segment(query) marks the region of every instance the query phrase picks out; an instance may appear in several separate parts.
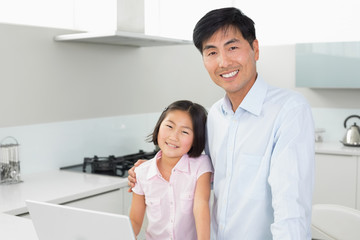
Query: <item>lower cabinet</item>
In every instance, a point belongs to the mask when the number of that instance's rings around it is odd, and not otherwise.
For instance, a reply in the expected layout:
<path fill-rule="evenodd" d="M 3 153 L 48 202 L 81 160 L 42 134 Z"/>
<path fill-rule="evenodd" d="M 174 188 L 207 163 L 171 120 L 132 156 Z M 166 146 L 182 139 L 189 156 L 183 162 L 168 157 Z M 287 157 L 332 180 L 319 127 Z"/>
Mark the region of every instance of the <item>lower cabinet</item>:
<path fill-rule="evenodd" d="M 313 204 L 336 204 L 355 208 L 359 207 L 357 203 L 357 193 L 358 181 L 357 177 L 358 167 L 358 156 L 344 155 L 320 154 L 315 154 L 315 182 L 313 200 Z"/>
<path fill-rule="evenodd" d="M 132 197 L 132 193 L 130 193 L 127 191 L 128 189 L 127 187 L 122 189 L 123 191 L 124 196 L 123 201 L 124 211 L 126 211 L 122 214 L 129 215 L 131 206 Z M 137 237 L 137 240 L 144 240 L 146 239 L 145 235 L 145 231 L 147 227 L 148 223 L 147 219 L 146 214 L 145 215 L 141 230 Z"/>
<path fill-rule="evenodd" d="M 74 201 L 63 203 L 63 205 L 65 205 L 79 208 L 92 210 L 105 212 L 119 214 L 124 214 L 124 210 L 123 201 L 124 195 L 122 189 L 116 189 L 111 191 L 110 191 L 80 199 L 78 199 Z"/>
<path fill-rule="evenodd" d="M 360 209 L 359 199 L 360 195 L 359 191 L 360 189 L 360 182 L 358 174 L 360 169 L 359 163 L 360 157 L 352 155 L 343 155 L 323 154 L 317 153 L 315 156 L 315 182 L 313 198 L 313 204 L 335 204 Z M 325 235 L 315 228 L 313 226 L 312 231 L 312 239 L 332 239 Z"/>
<path fill-rule="evenodd" d="M 73 201 L 65 203 L 63 205 L 71 206 L 79 208 L 87 209 L 112 213 L 125 215 L 129 216 L 131 205 L 132 197 L 132 193 L 128 193 L 128 187 L 118 189 L 96 195 L 91 196 Z M 145 230 L 147 226 L 147 220 L 146 215 L 144 221 L 142 229 L 137 238 L 139 240 L 145 240 Z"/>

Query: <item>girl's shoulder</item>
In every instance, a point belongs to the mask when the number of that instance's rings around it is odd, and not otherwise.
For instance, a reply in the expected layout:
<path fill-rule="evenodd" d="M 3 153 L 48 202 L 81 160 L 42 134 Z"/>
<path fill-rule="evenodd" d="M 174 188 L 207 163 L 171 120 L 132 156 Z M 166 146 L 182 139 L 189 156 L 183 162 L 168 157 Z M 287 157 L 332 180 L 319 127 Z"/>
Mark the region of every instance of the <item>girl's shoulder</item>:
<path fill-rule="evenodd" d="M 201 154 L 200 156 L 196 157 L 189 157 L 188 155 L 189 160 L 192 162 L 209 162 L 210 160 L 209 156 L 205 154 Z"/>
<path fill-rule="evenodd" d="M 137 167 L 136 167 L 134 171 L 135 171 L 136 175 L 137 174 L 145 172 L 146 173 L 154 161 L 156 161 L 156 159 L 154 158 L 149 160 L 148 160 L 144 162 Z"/>
<path fill-rule="evenodd" d="M 189 158 L 189 162 L 192 169 L 207 169 L 212 170 L 212 164 L 210 159 L 208 155 L 204 154 L 202 154 L 198 157 L 194 157 L 196 158 L 190 157 Z"/>

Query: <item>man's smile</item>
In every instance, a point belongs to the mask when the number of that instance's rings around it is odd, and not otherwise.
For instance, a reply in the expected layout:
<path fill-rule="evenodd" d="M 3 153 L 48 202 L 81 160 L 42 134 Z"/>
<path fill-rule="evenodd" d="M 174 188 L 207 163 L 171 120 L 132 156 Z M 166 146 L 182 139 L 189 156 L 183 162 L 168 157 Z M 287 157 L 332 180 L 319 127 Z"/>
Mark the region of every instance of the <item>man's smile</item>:
<path fill-rule="evenodd" d="M 239 71 L 240 70 L 236 70 L 228 73 L 222 74 L 220 74 L 221 77 L 226 78 L 230 78 L 235 76 Z"/>

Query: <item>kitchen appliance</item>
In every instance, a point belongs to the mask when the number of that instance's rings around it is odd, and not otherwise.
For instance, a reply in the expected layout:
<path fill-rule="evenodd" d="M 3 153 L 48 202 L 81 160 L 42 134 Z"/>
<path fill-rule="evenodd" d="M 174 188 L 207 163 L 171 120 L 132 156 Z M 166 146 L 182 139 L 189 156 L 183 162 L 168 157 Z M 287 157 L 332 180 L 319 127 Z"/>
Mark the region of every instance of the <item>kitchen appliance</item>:
<path fill-rule="evenodd" d="M 150 152 L 144 152 L 143 150 L 139 150 L 139 152 L 122 156 L 118 156 L 110 155 L 106 157 L 99 157 L 96 155 L 92 157 L 84 157 L 83 163 L 69 166 L 61 167 L 60 170 L 66 170 L 80 172 L 98 174 L 106 175 L 123 177 L 127 177 L 127 172 L 134 164 L 137 160 L 142 159 L 149 159 L 153 158 L 156 154 L 157 150 Z"/>
<path fill-rule="evenodd" d="M 9 136 L 5 138 L 0 142 L 0 184 L 10 184 L 22 182 L 20 176 L 20 171 L 19 150 L 18 152 L 19 146 L 18 141 L 13 137 Z"/>
<path fill-rule="evenodd" d="M 354 123 L 351 127 L 346 130 L 346 133 L 342 141 L 341 141 L 345 146 L 349 146 L 360 147 L 360 130 L 359 125 L 358 127 L 355 121 Z M 358 115 L 351 115 L 345 119 L 344 124 L 345 130 L 347 127 L 347 121 L 352 118 L 359 118 L 360 120 L 360 116 Z"/>
<path fill-rule="evenodd" d="M 145 0 L 117 0 L 116 15 L 116 31 L 112 31 L 107 32 L 101 31 L 93 31 L 77 33 L 73 33 L 55 36 L 55 41 L 97 43 L 138 47 L 166 46 L 175 45 L 188 45 L 192 44 L 192 41 L 180 39 L 175 39 L 166 37 L 156 36 L 145 34 L 147 31 L 145 28 Z M 156 4 L 154 1 L 152 4 Z"/>

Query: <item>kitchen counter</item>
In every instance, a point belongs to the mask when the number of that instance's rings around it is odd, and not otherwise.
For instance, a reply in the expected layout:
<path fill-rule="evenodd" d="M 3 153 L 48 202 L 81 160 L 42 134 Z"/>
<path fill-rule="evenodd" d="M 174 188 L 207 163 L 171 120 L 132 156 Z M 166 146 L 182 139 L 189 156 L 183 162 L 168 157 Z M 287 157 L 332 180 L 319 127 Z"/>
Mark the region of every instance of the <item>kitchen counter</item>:
<path fill-rule="evenodd" d="M 37 240 L 36 234 L 30 219 L 23 218 L 15 215 L 27 214 L 27 210 L 25 200 L 29 199 L 34 200 L 61 204 L 79 199 L 122 188 L 127 186 L 127 179 L 123 178 L 91 174 L 62 171 L 58 170 L 43 173 L 39 173 L 22 177 L 23 182 L 15 184 L 5 185 L 0 185 L 0 233 L 1 239 L 14 240 L 26 239 L 29 240 Z"/>
<path fill-rule="evenodd" d="M 360 156 L 360 147 L 352 147 L 344 146 L 342 143 L 338 142 L 322 142 L 320 143 L 316 143 L 315 146 L 315 153 L 324 154 L 346 155 L 355 156 Z"/>

